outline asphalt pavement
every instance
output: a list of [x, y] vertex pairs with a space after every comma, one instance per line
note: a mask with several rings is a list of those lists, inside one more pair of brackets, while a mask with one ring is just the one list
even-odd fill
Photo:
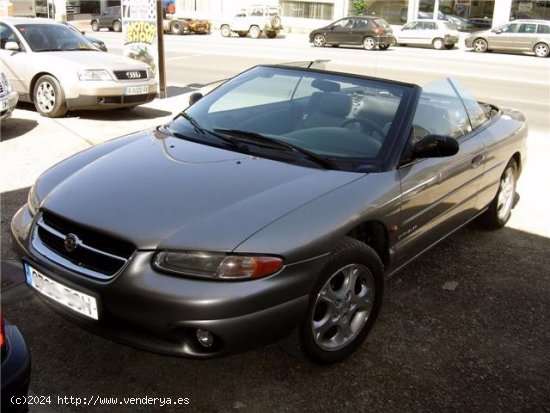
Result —
[[[0, 176], [2, 309], [8, 319], [19, 326], [31, 347], [33, 358], [31, 395], [50, 396], [50, 403], [31, 406], [30, 412], [135, 411], [181, 411], [222, 412], [367, 411], [397, 412], [420, 411], [550, 411], [550, 224], [547, 211], [548, 192], [540, 177], [548, 175], [549, 144], [545, 130], [536, 129], [530, 139], [528, 164], [519, 186], [521, 198], [509, 226], [500, 231], [488, 232], [469, 226], [456, 233], [388, 281], [385, 300], [379, 320], [365, 344], [349, 360], [331, 367], [313, 366], [301, 358], [292, 339], [227, 358], [203, 361], [164, 357], [133, 349], [96, 336], [70, 323], [49, 309], [22, 284], [23, 273], [9, 246], [9, 222], [16, 210], [25, 202], [28, 189], [40, 172], [73, 153], [118, 136], [161, 124], [187, 106], [188, 93], [192, 87], [173, 87], [174, 95], [128, 111], [75, 112], [62, 119], [41, 118], [31, 105], [20, 104], [9, 121], [2, 122], [0, 141], [2, 172]], [[167, 399], [188, 398], [188, 404], [179, 405], [167, 404]], [[116, 398], [116, 408], [98, 405], [107, 398]], [[153, 406], [145, 396], [160, 398]], [[133, 405], [126, 404], [131, 397], [141, 399]], [[84, 405], [84, 399], [97, 402], [95, 406]]]

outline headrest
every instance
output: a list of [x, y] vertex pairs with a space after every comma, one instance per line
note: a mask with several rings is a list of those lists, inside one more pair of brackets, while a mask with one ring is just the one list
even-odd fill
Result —
[[318, 108], [319, 112], [328, 116], [344, 118], [348, 115], [350, 111], [352, 106], [352, 102], [351, 98], [347, 95], [342, 93], [324, 93], [319, 101]]
[[322, 91], [327, 92], [339, 92], [340, 90], [340, 84], [335, 82], [320, 79], [316, 79], [312, 82], [311, 86]]

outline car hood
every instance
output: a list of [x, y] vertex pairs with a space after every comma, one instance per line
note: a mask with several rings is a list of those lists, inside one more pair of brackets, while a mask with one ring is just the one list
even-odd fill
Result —
[[41, 207], [65, 218], [131, 242], [141, 249], [186, 249], [230, 251], [256, 232], [288, 213], [321, 196], [362, 176], [356, 173], [309, 168], [243, 154], [166, 136], [154, 131], [142, 132], [139, 138], [88, 163], [60, 182], [43, 200]]
[[44, 52], [37, 52], [36, 54], [41, 60], [45, 59], [50, 63], [66, 66], [71, 65], [76, 68], [83, 69], [104, 69], [113, 71], [120, 70], [146, 70], [148, 66], [144, 63], [136, 60], [110, 53], [104, 53], [96, 50], [92, 51], [66, 51]]

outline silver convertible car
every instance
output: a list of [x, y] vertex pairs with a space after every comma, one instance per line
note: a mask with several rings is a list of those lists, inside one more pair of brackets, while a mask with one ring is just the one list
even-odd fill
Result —
[[360, 345], [374, 325], [382, 303], [385, 280], [423, 252], [471, 220], [494, 230], [506, 225], [516, 200], [516, 183], [525, 161], [527, 124], [521, 113], [478, 102], [455, 80], [443, 79], [424, 86], [310, 68], [275, 66], [257, 66], [229, 80], [205, 96], [192, 95], [194, 103], [165, 125], [116, 139], [77, 154], [46, 171], [30, 190], [27, 203], [15, 215], [11, 224], [13, 246], [23, 260], [27, 284], [63, 315], [84, 327], [133, 346], [165, 354], [205, 358], [232, 353], [281, 339], [292, 333], [298, 337], [306, 354], [318, 364], [341, 361]]

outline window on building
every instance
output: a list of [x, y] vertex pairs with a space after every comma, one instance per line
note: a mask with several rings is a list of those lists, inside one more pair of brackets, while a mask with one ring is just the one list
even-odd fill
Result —
[[334, 4], [332, 3], [311, 2], [288, 0], [281, 0], [280, 3], [282, 16], [291, 17], [315, 19], [332, 20], [334, 17]]

